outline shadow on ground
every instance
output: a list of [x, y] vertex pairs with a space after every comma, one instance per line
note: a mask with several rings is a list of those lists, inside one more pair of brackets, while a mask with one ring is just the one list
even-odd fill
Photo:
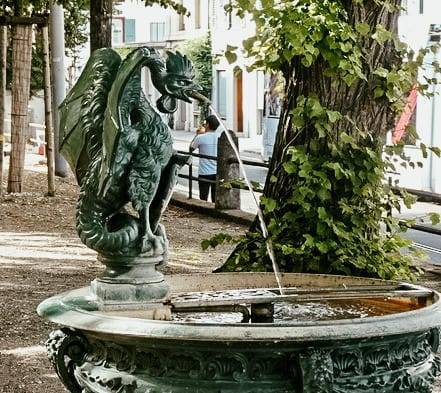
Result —
[[[71, 289], [87, 285], [99, 274], [102, 268], [96, 261], [96, 254], [81, 244], [76, 235], [74, 224], [75, 206], [78, 190], [73, 178], [57, 179], [57, 196], [50, 198], [45, 196], [45, 174], [26, 171], [25, 185], [28, 191], [21, 195], [3, 196], [0, 201], [0, 393], [60, 393], [65, 391], [47, 360], [44, 344], [48, 333], [56, 327], [38, 317], [35, 310], [38, 304], [47, 297]], [[200, 241], [222, 231], [234, 234], [244, 231], [244, 227], [213, 219], [177, 208], [170, 208], [163, 220], [171, 244], [169, 265], [165, 269], [167, 273], [188, 272], [207, 272], [222, 262], [231, 250], [225, 247], [209, 252], [203, 252], [200, 247]]]

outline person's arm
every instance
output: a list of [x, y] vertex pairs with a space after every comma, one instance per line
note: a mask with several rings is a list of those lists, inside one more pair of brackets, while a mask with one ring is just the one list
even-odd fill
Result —
[[190, 144], [190, 152], [192, 152], [199, 147], [199, 137], [200, 136], [196, 135]]

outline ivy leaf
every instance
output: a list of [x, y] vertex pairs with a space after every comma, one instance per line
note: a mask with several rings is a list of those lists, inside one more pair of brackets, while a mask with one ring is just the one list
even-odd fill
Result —
[[236, 62], [237, 58], [237, 54], [231, 51], [229, 51], [227, 50], [224, 55], [227, 60], [229, 64]]
[[357, 23], [355, 26], [356, 30], [363, 36], [366, 36], [370, 31], [370, 25], [366, 23]]
[[214, 248], [224, 243], [231, 243], [237, 241], [230, 235], [226, 233], [218, 233], [209, 239], [205, 239], [201, 241], [201, 246], [204, 251], [210, 247]]
[[319, 219], [324, 220], [328, 218], [328, 214], [325, 209], [324, 207], [319, 207], [317, 210], [319, 218]]
[[374, 90], [374, 98], [379, 98], [383, 96], [384, 96], [384, 90], [380, 87], [376, 87]]
[[327, 113], [329, 120], [332, 123], [334, 123], [342, 118], [342, 116], [340, 112], [336, 111], [332, 111], [328, 110]]
[[403, 195], [403, 202], [406, 207], [406, 208], [410, 209], [415, 202], [417, 201], [417, 197], [416, 197], [413, 195], [406, 193], [407, 194]]
[[383, 44], [388, 40], [393, 38], [393, 33], [384, 28], [385, 27], [379, 24], [376, 28], [376, 31], [372, 37], [374, 39], [380, 44], [382, 45]]
[[247, 51], [250, 51], [255, 43], [256, 43], [257, 39], [257, 37], [256, 36], [252, 36], [242, 41], [243, 48]]
[[432, 147], [428, 148], [437, 156], [440, 157], [441, 155], [441, 149], [437, 147]]
[[276, 208], [277, 207], [277, 203], [274, 199], [261, 196], [261, 202], [264, 207], [265, 213], [269, 213], [273, 212]]
[[379, 76], [383, 78], [386, 78], [388, 75], [389, 71], [386, 69], [382, 67], [378, 67], [374, 72], [374, 74]]
[[286, 173], [291, 174], [296, 173], [298, 170], [297, 165], [293, 162], [285, 162], [284, 164], [283, 162], [283, 167]]
[[441, 222], [440, 218], [440, 214], [438, 213], [429, 213], [429, 217], [431, 221], [432, 225], [436, 225], [440, 223]]
[[423, 158], [427, 158], [428, 156], [427, 147], [424, 143], [420, 143], [420, 148], [422, 152]]

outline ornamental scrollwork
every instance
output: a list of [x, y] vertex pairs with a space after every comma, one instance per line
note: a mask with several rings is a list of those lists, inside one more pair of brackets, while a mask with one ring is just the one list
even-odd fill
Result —
[[344, 341], [325, 346], [302, 348], [290, 347], [268, 352], [262, 349], [237, 346], [229, 349], [214, 349], [209, 342], [192, 349], [181, 350], [170, 345], [148, 347], [120, 344], [84, 337], [71, 330], [64, 329], [52, 333], [48, 343], [49, 356], [66, 387], [73, 393], [105, 392], [120, 393], [163, 393], [169, 390], [173, 393], [182, 392], [189, 386], [198, 386], [199, 392], [212, 393], [213, 389], [199, 386], [242, 386], [244, 392], [253, 391], [253, 386], [260, 387], [256, 391], [268, 392], [291, 391], [306, 393], [327, 393], [380, 392], [431, 393], [431, 385], [441, 369], [441, 361], [432, 349], [437, 348], [438, 332], [432, 331], [372, 340], [356, 341]]
[[435, 353], [434, 349], [438, 349], [439, 335], [438, 328], [431, 331], [373, 341], [371, 340], [354, 344], [349, 343], [338, 348], [312, 348], [298, 354], [302, 373], [303, 384], [305, 393], [378, 392], [386, 393], [391, 392], [421, 393], [430, 393], [432, 384], [441, 369], [441, 360]]
[[49, 360], [50, 360], [58, 376], [69, 391], [73, 393], [82, 393], [83, 391], [75, 377], [74, 373], [76, 366], [81, 365], [84, 361], [87, 350], [87, 340], [81, 335], [72, 330], [66, 328], [51, 332], [47, 341], [46, 342], [46, 346]]

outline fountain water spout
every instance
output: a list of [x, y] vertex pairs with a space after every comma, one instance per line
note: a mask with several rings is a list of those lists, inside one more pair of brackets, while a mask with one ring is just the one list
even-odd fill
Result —
[[284, 295], [284, 291], [279, 267], [277, 263], [271, 239], [269, 239], [269, 234], [262, 210], [261, 210], [259, 202], [252, 185], [248, 178], [245, 168], [238, 149], [231, 136], [224, 122], [217, 111], [214, 108], [210, 100], [206, 97], [198, 92], [194, 91], [191, 95], [191, 97], [204, 103], [208, 104], [211, 110], [221, 125], [234, 152], [237, 159], [245, 181], [252, 196], [257, 209], [257, 213], [259, 220], [259, 222], [265, 242], [268, 254], [271, 260], [273, 269], [280, 293], [280, 295]]

